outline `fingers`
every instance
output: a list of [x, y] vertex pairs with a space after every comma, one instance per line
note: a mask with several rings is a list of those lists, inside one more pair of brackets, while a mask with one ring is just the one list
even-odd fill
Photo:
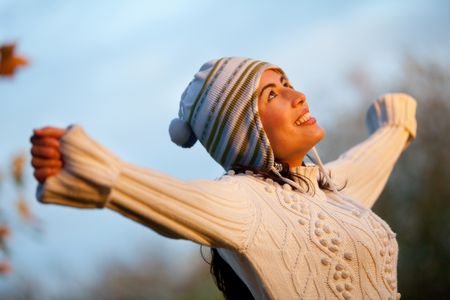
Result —
[[60, 149], [60, 140], [67, 130], [54, 127], [45, 127], [43, 128], [35, 129], [30, 140], [33, 145], [31, 149], [32, 158], [31, 165], [35, 168], [34, 177], [42, 184], [47, 178], [58, 174], [63, 165]]
[[32, 144], [33, 145], [38, 146], [42, 146], [53, 147], [59, 149], [60, 145], [60, 143], [58, 139], [51, 137], [42, 137], [35, 135], [33, 135], [30, 140]]
[[56, 175], [59, 173], [59, 169], [49, 168], [38, 168], [40, 169], [36, 169], [34, 173], [34, 177], [39, 181], [37, 182], [43, 183], [48, 177]]
[[36, 129], [33, 131], [34, 135], [42, 137], [46, 136], [49, 137], [57, 138], [57, 139], [61, 138], [64, 134], [66, 130], [61, 128], [53, 127], [43, 127], [45, 128], [40, 128]]
[[33, 156], [34, 157], [40, 158], [55, 159], [57, 160], [61, 158], [61, 154], [59, 150], [50, 147], [40, 146], [33, 146], [31, 149], [31, 153]]
[[43, 159], [35, 157], [33, 157], [31, 163], [31, 164], [35, 169], [42, 168], [47, 168], [58, 169], [62, 167], [63, 165], [62, 161], [61, 160], [49, 159]]

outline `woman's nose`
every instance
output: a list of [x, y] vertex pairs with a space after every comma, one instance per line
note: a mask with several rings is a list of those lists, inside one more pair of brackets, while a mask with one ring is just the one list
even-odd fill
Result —
[[306, 101], [306, 96], [301, 92], [291, 89], [289, 92], [289, 99], [291, 102], [293, 107], [304, 104]]

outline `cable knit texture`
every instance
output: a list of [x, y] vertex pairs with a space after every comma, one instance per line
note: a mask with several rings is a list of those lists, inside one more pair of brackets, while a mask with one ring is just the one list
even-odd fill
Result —
[[300, 193], [287, 184], [282, 185], [250, 173], [236, 175], [231, 171], [215, 181], [204, 180], [182, 181], [164, 174], [125, 163], [87, 136], [79, 126], [73, 126], [62, 139], [62, 150], [65, 161], [64, 171], [57, 176], [49, 178], [38, 190], [38, 198], [41, 202], [86, 208], [105, 206], [141, 223], [168, 237], [188, 239], [201, 244], [219, 248], [220, 253], [247, 285], [256, 299], [397, 299], [397, 260], [398, 248], [395, 235], [386, 223], [369, 210], [384, 186], [395, 163], [405, 146], [416, 135], [415, 112], [416, 102], [405, 94], [389, 94], [377, 100], [368, 111], [368, 128], [373, 133], [369, 139], [346, 152], [337, 160], [326, 165], [336, 180], [348, 182], [341, 195], [320, 190], [317, 182], [318, 166], [303, 166], [292, 170], [311, 180], [310, 192]]

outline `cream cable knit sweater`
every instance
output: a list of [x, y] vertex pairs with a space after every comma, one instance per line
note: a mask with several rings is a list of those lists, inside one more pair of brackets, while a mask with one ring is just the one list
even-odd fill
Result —
[[188, 239], [201, 244], [219, 248], [220, 253], [246, 283], [256, 299], [398, 299], [396, 280], [398, 246], [394, 234], [386, 223], [369, 209], [380, 194], [399, 155], [416, 132], [415, 100], [404, 94], [388, 94], [376, 101], [369, 110], [367, 121], [372, 134], [369, 139], [348, 151], [337, 160], [326, 165], [335, 180], [348, 182], [340, 197], [334, 193], [320, 190], [317, 183], [318, 170], [316, 166], [299, 167], [294, 171], [311, 179], [312, 185], [309, 193], [298, 193], [286, 184], [282, 186], [268, 179], [264, 179], [251, 173], [234, 175], [232, 171], [215, 181], [205, 180], [182, 181], [158, 172], [141, 168], [122, 161], [109, 151], [87, 136], [80, 127], [74, 126], [64, 135], [61, 146], [65, 161], [64, 170], [57, 176], [49, 178], [44, 185], [38, 188], [38, 199], [42, 202], [83, 208], [108, 207], [168, 237]]

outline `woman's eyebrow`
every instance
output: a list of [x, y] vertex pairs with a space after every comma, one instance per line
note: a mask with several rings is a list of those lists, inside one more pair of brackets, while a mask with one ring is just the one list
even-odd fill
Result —
[[283, 84], [283, 82], [284, 82], [288, 84], [288, 87], [293, 88], [293, 87], [288, 78], [284, 75], [283, 74], [280, 78], [280, 83]]

